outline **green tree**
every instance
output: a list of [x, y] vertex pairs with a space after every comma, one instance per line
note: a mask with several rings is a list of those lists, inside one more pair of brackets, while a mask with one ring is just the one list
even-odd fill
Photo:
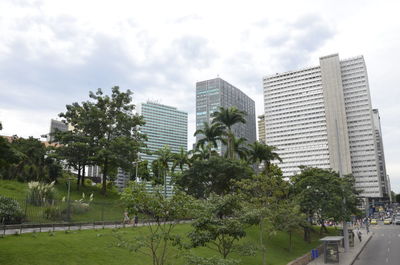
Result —
[[214, 194], [207, 200], [203, 201], [203, 207], [195, 221], [192, 223], [193, 229], [188, 235], [192, 243], [193, 247], [203, 246], [209, 248], [218, 252], [224, 260], [227, 258], [229, 254], [243, 249], [239, 242], [240, 239], [246, 236], [245, 228], [249, 225], [241, 218], [243, 215], [243, 210], [240, 197], [234, 194], [230, 194], [223, 196], [219, 196]]
[[189, 194], [197, 198], [207, 198], [211, 193], [215, 193], [219, 195], [229, 194], [235, 190], [235, 182], [245, 178], [249, 178], [253, 173], [252, 168], [243, 161], [233, 160], [219, 156], [211, 156], [210, 160], [200, 160], [194, 161], [192, 167], [187, 170], [177, 179], [176, 184]]
[[167, 190], [166, 189], [167, 183], [166, 179], [168, 174], [170, 171], [170, 166], [169, 164], [174, 161], [174, 155], [171, 151], [170, 147], [167, 145], [154, 152], [157, 156], [157, 166], [161, 174], [159, 176], [163, 177], [162, 182], [164, 186], [164, 195], [166, 198], [166, 194]]
[[195, 207], [195, 202], [193, 198], [180, 191], [176, 191], [171, 198], [166, 198], [163, 194], [161, 189], [154, 187], [153, 193], [146, 191], [145, 185], [131, 182], [130, 186], [121, 193], [121, 199], [124, 203], [127, 209], [129, 214], [136, 216], [140, 214], [148, 216], [151, 220], [145, 220], [147, 223], [146, 227], [148, 232], [137, 235], [131, 240], [126, 240], [121, 234], [117, 234], [118, 246], [125, 247], [133, 251], [138, 252], [151, 257], [153, 265], [160, 265], [169, 264], [168, 259], [172, 253], [178, 250], [172, 246], [177, 246], [181, 244], [181, 240], [180, 236], [174, 233], [177, 224], [183, 219], [188, 218]]
[[212, 150], [209, 148], [200, 145], [190, 152], [191, 153], [191, 157], [190, 160], [192, 165], [196, 160], [207, 160], [211, 158], [209, 157], [215, 156], [219, 156], [218, 152], [216, 150]]
[[395, 201], [398, 203], [400, 203], [400, 194], [397, 194], [395, 198]]
[[242, 137], [238, 138], [237, 137], [233, 137], [233, 142], [232, 140], [233, 145], [233, 149], [235, 156], [237, 156], [239, 159], [246, 160], [248, 155], [248, 151], [249, 151], [246, 147], [246, 145], [247, 139]]
[[[283, 179], [281, 170], [275, 165], [271, 165], [267, 176], [263, 173], [254, 175], [250, 178], [239, 181], [236, 184], [244, 199], [243, 200], [247, 205], [247, 211], [250, 219], [252, 219], [252, 223], [259, 225], [259, 243], [262, 256], [262, 264], [266, 265], [266, 251], [264, 239], [266, 233], [265, 228], [265, 222], [272, 222], [272, 217], [276, 211], [282, 207], [281, 203], [288, 198], [289, 190], [290, 186], [288, 182]], [[275, 231], [272, 226], [269, 231], [269, 234], [273, 234]]]
[[190, 161], [188, 152], [183, 149], [182, 146], [179, 153], [174, 153], [172, 158], [173, 162], [172, 168], [171, 169], [173, 173], [176, 167], [179, 167], [182, 173], [184, 170], [185, 165], [186, 166], [190, 167], [191, 165], [191, 161]]
[[45, 181], [49, 182], [55, 180], [61, 176], [61, 167], [59, 163], [49, 155], [50, 151], [41, 141], [32, 137], [25, 139], [14, 136], [10, 144], [11, 148], [18, 158], [15, 162], [9, 165], [8, 173], [10, 178], [19, 180], [20, 181]]
[[133, 162], [137, 160], [137, 155], [139, 151], [144, 145], [145, 136], [138, 131], [138, 126], [143, 125], [144, 121], [142, 117], [133, 113], [135, 106], [132, 102], [132, 91], [121, 92], [118, 86], [114, 86], [112, 90], [111, 96], [105, 95], [100, 88], [96, 93], [89, 92], [90, 101], [82, 102], [81, 104], [75, 103], [66, 106], [67, 110], [65, 113], [61, 113], [60, 117], [64, 118], [66, 123], [73, 125], [76, 132], [81, 132], [90, 139], [90, 144], [93, 148], [93, 156], [91, 159], [93, 163], [101, 167], [103, 176], [102, 191], [105, 195], [107, 186], [106, 182], [109, 177], [109, 173], [115, 171], [119, 167], [128, 172], [132, 170]]
[[[298, 174], [291, 177], [291, 181], [293, 184], [293, 191], [295, 195], [295, 199], [299, 202], [302, 211], [307, 217], [311, 226], [313, 218], [317, 218], [321, 226], [321, 233], [326, 230], [323, 222], [328, 219], [332, 219], [336, 221], [349, 221], [352, 214], [358, 214], [357, 206], [358, 202], [357, 196], [358, 192], [354, 189], [354, 178], [350, 175], [340, 179], [338, 173], [331, 170], [317, 168], [301, 167], [301, 172]], [[309, 242], [310, 240], [310, 233], [309, 226], [305, 226], [304, 235], [304, 239]], [[345, 198], [346, 204], [343, 204]]]
[[91, 160], [94, 154], [94, 149], [90, 137], [79, 131], [75, 128], [74, 130], [65, 132], [57, 130], [53, 135], [55, 140], [59, 145], [55, 148], [54, 157], [60, 160], [65, 161], [67, 166], [74, 168], [77, 172], [77, 188], [79, 191], [79, 187], [84, 185], [85, 168], [87, 165], [94, 164]]
[[[149, 165], [148, 160], [145, 160], [143, 161], [138, 162], [138, 167], [135, 166], [132, 171], [131, 174], [131, 180], [136, 180], [136, 176], [142, 180], [147, 181], [152, 181], [149, 169]], [[138, 171], [136, 174], [136, 170]]]
[[270, 167], [271, 163], [271, 161], [276, 160], [282, 162], [281, 158], [279, 156], [275, 151], [276, 151], [276, 147], [272, 146], [269, 146], [261, 142], [257, 141], [249, 145], [250, 149], [248, 151], [249, 160], [253, 163], [260, 163], [258, 164], [264, 163], [264, 174], [268, 176], [268, 171]]
[[223, 142], [224, 128], [220, 123], [214, 123], [210, 125], [209, 123], [205, 122], [204, 123], [203, 128], [195, 131], [194, 136], [201, 135], [205, 136], [203, 138], [199, 139], [196, 145], [196, 149], [202, 148], [208, 150], [209, 154], [209, 158], [211, 155], [212, 150], [218, 148], [218, 142], [221, 141]]
[[279, 231], [287, 232], [289, 235], [289, 252], [293, 251], [292, 250], [292, 234], [301, 227], [305, 225], [306, 220], [306, 216], [300, 211], [300, 206], [296, 202], [292, 200], [287, 199], [280, 202], [278, 206], [274, 208], [274, 209], [271, 213], [271, 222], [274, 228]]
[[239, 110], [237, 107], [233, 106], [235, 107], [230, 107], [226, 108], [220, 107], [218, 111], [214, 112], [211, 116], [213, 117], [213, 124], [222, 124], [226, 129], [226, 133], [227, 155], [228, 158], [233, 159], [234, 157], [234, 148], [233, 150], [234, 142], [233, 144], [234, 134], [232, 128], [235, 124], [242, 123], [246, 123], [245, 117], [246, 113], [246, 112]]
[[[8, 140], [4, 137], [0, 137], [0, 178], [11, 178], [10, 167], [12, 167], [12, 164], [16, 164], [21, 158], [18, 153], [14, 150]], [[0, 130], [2, 130], [2, 126], [0, 121]]]

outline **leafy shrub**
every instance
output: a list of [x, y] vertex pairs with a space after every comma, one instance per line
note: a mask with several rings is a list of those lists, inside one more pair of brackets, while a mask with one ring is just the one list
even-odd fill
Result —
[[24, 215], [24, 214], [19, 204], [16, 200], [2, 196], [0, 194], [0, 222], [3, 224], [17, 224], [22, 222]]
[[231, 259], [224, 259], [216, 257], [202, 257], [190, 255], [186, 255], [186, 257], [187, 265], [238, 265], [239, 263], [239, 261]]
[[89, 187], [93, 186], [93, 181], [90, 179], [86, 179], [84, 180], [85, 186], [91, 186]]
[[59, 206], [53, 205], [53, 204], [45, 207], [44, 212], [44, 217], [49, 220], [60, 220], [62, 216], [62, 211]]
[[49, 184], [37, 182], [29, 182], [28, 185], [29, 189], [28, 194], [28, 202], [33, 205], [40, 206], [45, 204], [54, 200], [55, 195], [54, 186], [55, 182], [54, 181]]
[[84, 202], [76, 201], [75, 201], [71, 203], [71, 209], [73, 213], [78, 214], [82, 214], [88, 211], [89, 209], [89, 204]]
[[[87, 212], [90, 208], [90, 204], [93, 200], [93, 192], [89, 197], [89, 199], [86, 199], [85, 193], [82, 193], [82, 198], [79, 200], [75, 200], [72, 202], [71, 203], [71, 212], [75, 214], [82, 214]], [[64, 209], [63, 212], [63, 213], [67, 213], [68, 209]], [[66, 198], [63, 198], [63, 202], [65, 199]]]

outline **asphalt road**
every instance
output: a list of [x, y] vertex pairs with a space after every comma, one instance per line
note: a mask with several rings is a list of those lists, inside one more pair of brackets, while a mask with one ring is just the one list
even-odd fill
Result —
[[373, 236], [360, 255], [354, 263], [354, 265], [400, 265], [400, 225], [384, 225], [382, 221], [377, 224], [379, 225], [371, 226], [371, 230], [374, 234]]

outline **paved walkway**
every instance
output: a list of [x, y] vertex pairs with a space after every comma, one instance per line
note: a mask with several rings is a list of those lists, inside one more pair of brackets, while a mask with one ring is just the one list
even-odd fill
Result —
[[[17, 227], [9, 229], [10, 228], [4, 229], [0, 226], [0, 237], [2, 236], [18, 234], [24, 233], [47, 232], [51, 232], [71, 230], [71, 231], [84, 230], [96, 229], [115, 228], [120, 228], [142, 226], [153, 225], [157, 223], [153, 222], [140, 222], [137, 224], [124, 224], [120, 223], [110, 224], [104, 224], [99, 223], [91, 224], [86, 224], [78, 225], [80, 224], [69, 225], [67, 224], [63, 226], [54, 226], [50, 224], [47, 226], [45, 225], [41, 227], [29, 228], [23, 228], [25, 227], [19, 228]], [[190, 220], [182, 220], [178, 223], [186, 223], [191, 222]]]
[[[373, 232], [370, 231], [368, 235], [367, 234], [365, 228], [361, 228], [362, 235], [362, 239], [361, 243], [358, 239], [357, 234], [357, 229], [354, 230], [355, 235], [356, 234], [355, 238], [354, 247], [350, 247], [348, 252], [345, 253], [343, 248], [339, 248], [339, 265], [352, 265], [358, 256], [364, 248], [373, 235]], [[324, 257], [323, 253], [320, 253], [321, 256], [320, 256], [309, 263], [309, 265], [320, 265], [324, 264]]]

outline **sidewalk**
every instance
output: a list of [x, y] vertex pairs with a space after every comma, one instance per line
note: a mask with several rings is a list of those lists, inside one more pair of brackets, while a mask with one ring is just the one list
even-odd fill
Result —
[[[354, 247], [350, 247], [348, 252], [344, 254], [344, 250], [343, 248], [339, 248], [339, 263], [335, 263], [335, 264], [344, 265], [352, 265], [358, 256], [364, 248], [373, 235], [373, 232], [370, 231], [368, 235], [367, 234], [365, 228], [361, 228], [362, 236], [362, 242], [358, 241], [357, 235], [355, 238]], [[324, 257], [323, 253], [320, 253], [320, 256], [309, 263], [309, 265], [320, 265], [324, 264]], [[355, 233], [358, 230], [354, 230]]]
[[[121, 222], [115, 222], [112, 224], [106, 224], [101, 222], [89, 223], [83, 223], [81, 224], [77, 223], [68, 225], [68, 223], [61, 225], [48, 224], [48, 225], [44, 224], [43, 226], [37, 227], [27, 228], [22, 226], [18, 227], [18, 225], [10, 225], [15, 227], [13, 228], [5, 228], [5, 226], [1, 227], [0, 225], [0, 238], [5, 236], [18, 234], [42, 232], [50, 232], [65, 231], [69, 230], [72, 231], [87, 230], [91, 230], [111, 228], [130, 228], [128, 227], [134, 228], [140, 226], [145, 226], [157, 224], [155, 222], [147, 221], [143, 221], [136, 224], [128, 223], [130, 224], [125, 224]], [[178, 223], [187, 223], [191, 222], [191, 220], [182, 220]]]

